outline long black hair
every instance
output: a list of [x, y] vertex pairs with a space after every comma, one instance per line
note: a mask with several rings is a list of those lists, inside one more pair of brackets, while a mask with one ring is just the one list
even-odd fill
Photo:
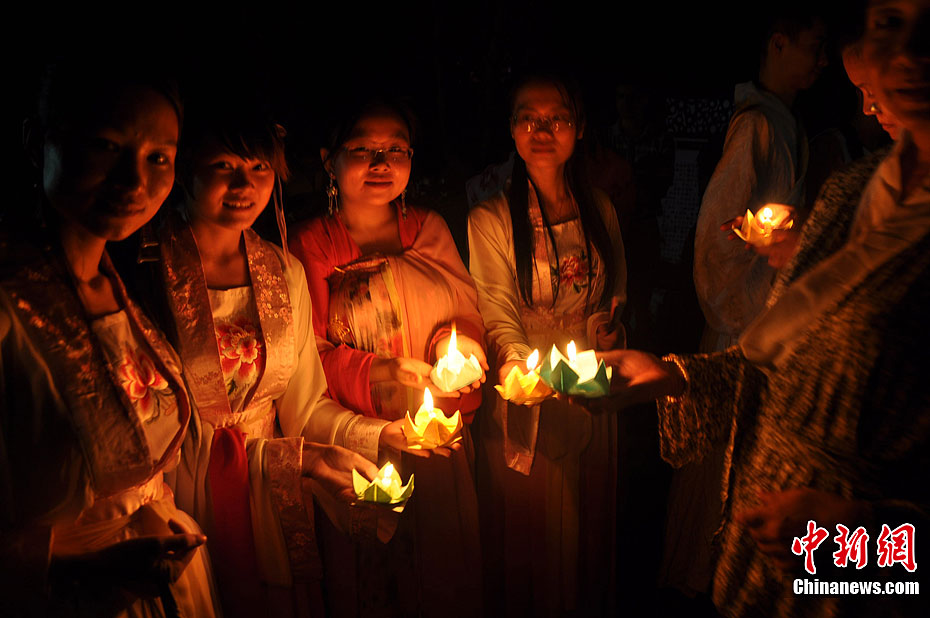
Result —
[[[591, 291], [594, 276], [592, 249], [597, 252], [605, 271], [605, 286], [600, 298], [596, 300], [596, 306], [606, 306], [613, 292], [613, 282], [617, 274], [614, 258], [614, 251], [605, 222], [602, 218], [588, 173], [584, 152], [583, 144], [578, 143], [564, 168], [565, 180], [569, 192], [577, 205], [588, 258], [588, 295]], [[527, 173], [525, 162], [518, 155], [515, 159], [508, 196], [513, 235], [516, 269], [521, 296], [528, 305], [532, 304], [532, 283], [535, 248], [535, 242], [529, 212], [529, 191], [534, 189]], [[513, 114], [517, 96], [521, 90], [530, 85], [541, 84], [552, 85], [560, 92], [574, 119], [579, 131], [583, 130], [585, 119], [583, 103], [579, 87], [569, 79], [547, 74], [533, 74], [520, 79], [511, 92], [509, 109]], [[540, 203], [544, 226], [553, 246], [556, 246], [552, 228]]]

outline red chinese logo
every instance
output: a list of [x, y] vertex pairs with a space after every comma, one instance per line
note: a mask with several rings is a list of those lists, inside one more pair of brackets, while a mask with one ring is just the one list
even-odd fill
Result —
[[805, 555], [805, 568], [808, 573], [812, 574], [816, 574], [816, 569], [813, 557], [813, 553], [823, 542], [830, 535], [825, 528], [818, 527], [813, 520], [809, 520], [807, 524], [807, 534], [801, 538], [795, 537], [791, 547], [792, 552], [796, 555]]
[[902, 564], [908, 572], [916, 571], [916, 565], [914, 547], [915, 525], [905, 523], [892, 530], [887, 524], [883, 524], [881, 532], [877, 540], [878, 550], [878, 567], [891, 566], [896, 563]]
[[834, 554], [834, 564], [838, 567], [846, 567], [849, 561], [855, 562], [857, 569], [863, 569], [867, 564], [867, 547], [869, 536], [864, 527], [860, 526], [850, 535], [850, 529], [841, 524], [837, 524], [836, 527], [838, 534], [833, 538], [839, 548]]

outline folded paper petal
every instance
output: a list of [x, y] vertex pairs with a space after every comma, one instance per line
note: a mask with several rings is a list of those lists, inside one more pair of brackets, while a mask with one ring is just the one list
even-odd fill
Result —
[[482, 374], [482, 369], [476, 357], [472, 355], [467, 359], [457, 351], [458, 358], [452, 358], [448, 355], [439, 359], [430, 374], [431, 381], [443, 392], [453, 392], [465, 387], [480, 379]]
[[514, 366], [506, 377], [503, 385], [495, 385], [495, 389], [499, 392], [504, 399], [518, 405], [535, 405], [551, 396], [554, 392], [540, 377], [539, 373], [533, 370], [525, 375], [519, 367]]
[[440, 409], [433, 410], [435, 417], [429, 418], [429, 411], [421, 408], [416, 414], [415, 419], [411, 419], [409, 411], [406, 415], [402, 427], [408, 443], [408, 447], [412, 449], [432, 449], [452, 444], [461, 440], [461, 430], [463, 425], [460, 412], [456, 411], [451, 417], [446, 417]]
[[396, 470], [392, 473], [390, 482], [386, 488], [380, 482], [384, 471], [383, 467], [373, 481], [369, 482], [353, 468], [353, 485], [358, 501], [395, 505], [405, 502], [413, 492], [414, 484], [414, 475], [411, 475], [406, 485], [402, 486], [400, 477]]
[[579, 375], [569, 364], [568, 360], [553, 346], [552, 350], [546, 357], [540, 370], [540, 377], [548, 385], [555, 390], [564, 394], [593, 398], [606, 396], [610, 391], [610, 382], [612, 371], [602, 360], [597, 364], [597, 370], [590, 379], [581, 380]]
[[777, 204], [769, 204], [765, 206], [773, 211], [767, 230], [765, 225], [759, 221], [758, 217], [748, 209], [739, 228], [733, 228], [734, 233], [744, 241], [756, 247], [762, 247], [770, 245], [773, 241], [772, 230], [785, 230], [793, 228], [793, 209], [788, 206]]

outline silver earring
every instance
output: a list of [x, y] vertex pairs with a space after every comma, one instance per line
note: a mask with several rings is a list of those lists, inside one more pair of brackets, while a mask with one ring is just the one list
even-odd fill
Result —
[[870, 105], [869, 109], [869, 113], [876, 114], [880, 112], [880, 108], [878, 104], [874, 102]]
[[330, 175], [330, 181], [326, 191], [328, 199], [328, 212], [330, 216], [334, 215], [338, 210], [338, 188], [335, 183], [334, 175]]
[[401, 194], [401, 213], [404, 220], [407, 218], [407, 208], [405, 199], [406, 193], [405, 189]]

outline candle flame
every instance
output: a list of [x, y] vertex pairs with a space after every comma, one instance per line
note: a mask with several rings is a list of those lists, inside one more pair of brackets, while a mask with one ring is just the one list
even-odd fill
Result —
[[539, 349], [534, 349], [527, 359], [527, 368], [531, 371], [535, 369], [538, 363], [539, 357]]
[[566, 350], [569, 362], [574, 363], [576, 359], [576, 346], [573, 340], [568, 343]]
[[387, 463], [382, 472], [382, 475], [380, 479], [378, 479], [381, 485], [386, 489], [390, 486], [394, 470], [393, 463]]
[[451, 355], [453, 351], [457, 350], [457, 342], [456, 329], [453, 323], [451, 334], [450, 337], [449, 348], [447, 354]]
[[431, 411], [434, 407], [433, 400], [429, 387], [424, 390], [424, 404], [423, 404], [426, 409]]
[[771, 222], [774, 215], [774, 211], [769, 207], [764, 207], [758, 217], [760, 223], [764, 223]]

